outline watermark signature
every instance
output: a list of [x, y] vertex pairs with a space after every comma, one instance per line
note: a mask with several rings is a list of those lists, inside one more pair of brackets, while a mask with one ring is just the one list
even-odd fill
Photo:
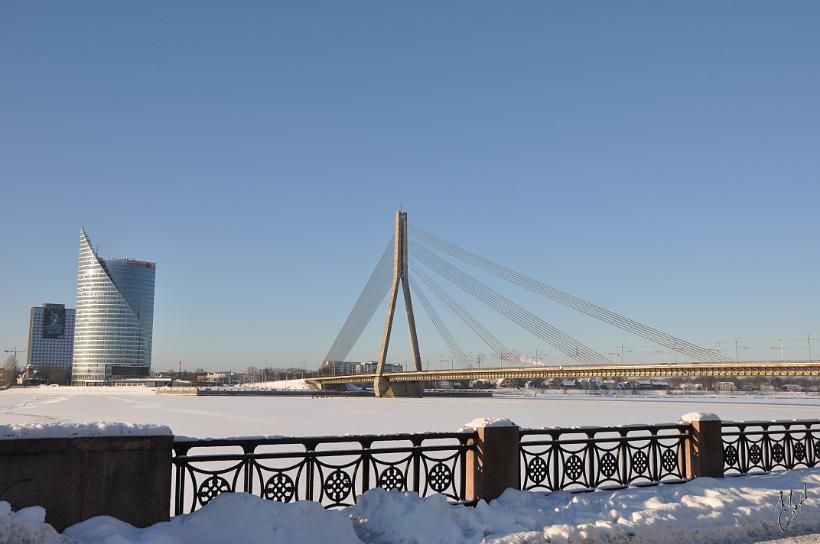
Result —
[[802, 492], [798, 491], [796, 494], [794, 490], [789, 490], [788, 493], [780, 490], [780, 495], [779, 502], [771, 507], [773, 511], [778, 512], [778, 527], [783, 532], [787, 531], [791, 528], [793, 521], [803, 512], [803, 504], [807, 502], [808, 496], [807, 484], [804, 482]]

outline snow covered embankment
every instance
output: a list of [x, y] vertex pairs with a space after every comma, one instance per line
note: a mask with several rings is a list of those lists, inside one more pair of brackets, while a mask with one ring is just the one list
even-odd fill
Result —
[[[820, 531], [820, 469], [806, 469], [775, 474], [721, 479], [703, 478], [684, 484], [578, 494], [563, 492], [545, 494], [509, 490], [490, 504], [481, 502], [474, 508], [448, 504], [440, 495], [419, 500], [414, 494], [371, 490], [360, 497], [357, 505], [346, 510], [326, 511], [317, 503], [303, 502], [284, 504], [267, 501], [245, 494], [221, 494], [201, 510], [142, 530], [108, 517], [93, 518], [67, 529], [65, 535], [77, 542], [96, 544], [160, 543], [164, 544], [241, 542], [246, 543], [286, 542], [291, 543], [330, 542], [334, 544], [383, 543], [468, 543], [621, 542], [640, 543], [751, 542], [767, 536], [789, 536], [777, 527], [780, 491], [794, 490], [796, 499], [806, 483], [809, 496], [791, 526], [791, 531]], [[6, 534], [7, 521], [22, 514], [9, 513], [5, 503], [0, 503], [0, 535]], [[60, 542], [59, 540], [23, 539], [12, 542]], [[0, 543], [11, 542], [0, 537]]]
[[247, 383], [240, 386], [241, 388], [267, 390], [294, 391], [315, 391], [318, 389], [303, 379], [296, 379], [294, 380], [284, 380], [261, 382], [251, 383]]

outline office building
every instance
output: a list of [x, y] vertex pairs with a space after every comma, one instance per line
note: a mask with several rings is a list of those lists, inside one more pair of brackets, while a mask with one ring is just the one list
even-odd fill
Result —
[[77, 298], [74, 340], [74, 355], [72, 369], [72, 383], [76, 385], [100, 385], [126, 379], [145, 378], [150, 376], [155, 274], [156, 265], [152, 262], [130, 259], [103, 259], [95, 251], [85, 231], [81, 229], [77, 284]]

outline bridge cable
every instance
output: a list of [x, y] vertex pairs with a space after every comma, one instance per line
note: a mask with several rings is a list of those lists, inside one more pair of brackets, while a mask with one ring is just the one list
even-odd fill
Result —
[[[484, 284], [431, 253], [427, 253], [423, 248], [418, 248], [420, 261], [449, 280], [503, 315], [514, 321], [522, 327], [554, 346], [569, 356], [585, 364], [603, 365], [612, 363], [602, 355], [547, 323], [528, 311], [507, 299]], [[439, 263], [430, 262], [431, 257]]]
[[392, 275], [394, 244], [392, 237], [387, 246], [334, 341], [323, 360], [328, 361], [340, 361], [345, 360], [380, 305], [387, 295], [391, 284]]
[[505, 297], [473, 277], [467, 274], [419, 244], [411, 240], [415, 258], [432, 270], [440, 274], [454, 284], [530, 332], [561, 351], [568, 356], [584, 364], [597, 365], [613, 365], [611, 361], [601, 354], [561, 331]]
[[421, 304], [430, 318], [441, 337], [447, 345], [453, 356], [461, 368], [470, 368], [471, 366], [467, 356], [452, 335], [426, 296], [414, 282], [410, 282], [410, 286], [416, 298]]
[[[544, 327], [544, 322], [539, 319], [531, 319], [532, 314], [523, 314], [507, 307], [495, 304], [492, 300], [482, 296], [482, 294], [470, 291], [476, 287], [462, 283], [455, 278], [447, 277], [451, 282], [463, 289], [520, 326], [550, 344], [554, 346], [567, 355], [583, 364], [598, 365], [611, 364], [608, 360], [592, 358], [589, 354], [589, 350], [581, 347], [570, 346], [552, 334], [548, 327]], [[431, 269], [438, 272], [446, 277], [446, 272], [432, 267]]]
[[[459, 278], [448, 275], [448, 270], [436, 267], [433, 263], [424, 262], [422, 256], [422, 262], [433, 270], [437, 272], [453, 283], [503, 315], [550, 344], [556, 346], [562, 351], [585, 364], [597, 364], [601, 362], [587, 359], [582, 349], [571, 345], [553, 334], [549, 327], [544, 327], [545, 323], [511, 302], [505, 305], [494, 297], [502, 297], [473, 278], [466, 282]], [[481, 289], [488, 290], [482, 293]]]
[[411, 268], [414, 279], [417, 275], [437, 297], [443, 302], [475, 333], [481, 338], [500, 359], [503, 367], [503, 362], [505, 358], [510, 361], [523, 362], [518, 354], [509, 349], [457, 302], [427, 274], [418, 266], [411, 262]]
[[656, 329], [559, 290], [480, 256], [463, 248], [416, 227], [409, 225], [414, 238], [462, 261], [482, 269], [495, 276], [506, 280], [595, 318], [632, 333], [695, 359], [706, 361], [718, 359], [728, 361], [732, 359], [708, 349]]
[[389, 287], [390, 273], [389, 269], [381, 268], [378, 272], [380, 281], [375, 283], [371, 288], [365, 290], [360, 297], [360, 301], [351, 312], [346, 321], [346, 326], [339, 334], [335, 343], [333, 351], [327, 354], [335, 360], [344, 360], [357, 341], [366, 326], [385, 297]]
[[327, 355], [325, 360], [344, 360], [348, 354], [386, 295], [389, 285], [390, 276], [389, 261], [386, 267], [381, 261], [367, 285], [354, 306]]

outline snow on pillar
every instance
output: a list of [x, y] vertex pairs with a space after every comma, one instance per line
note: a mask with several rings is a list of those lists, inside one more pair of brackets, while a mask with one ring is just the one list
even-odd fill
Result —
[[520, 456], [519, 447], [520, 443], [519, 426], [507, 419], [476, 419], [463, 427], [476, 432], [475, 449], [467, 452], [466, 463], [466, 500], [482, 500], [489, 501], [498, 497], [508, 488], [520, 489]]
[[690, 424], [692, 435], [685, 443], [684, 452], [686, 463], [686, 478], [707, 477], [723, 477], [724, 471], [723, 443], [722, 438], [722, 426], [720, 417], [712, 413], [691, 412], [681, 416], [679, 422]]

